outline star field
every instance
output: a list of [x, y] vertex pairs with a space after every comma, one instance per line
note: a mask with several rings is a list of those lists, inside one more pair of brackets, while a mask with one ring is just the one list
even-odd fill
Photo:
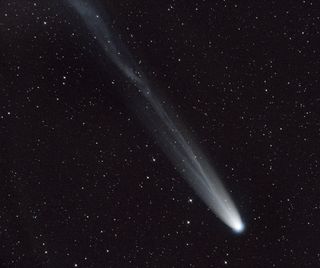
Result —
[[4, 0], [0, 2], [0, 260], [2, 267], [288, 267], [320, 267], [320, 200], [319, 196], [320, 154], [318, 143], [320, 135], [319, 50], [320, 22], [319, 3], [310, 1], [222, 1], [194, 0], [88, 1], [96, 4], [115, 35], [125, 44], [139, 66], [153, 82], [206, 153], [238, 207], [246, 229], [240, 234], [233, 232], [218, 219], [182, 177], [161, 149], [161, 144], [147, 131], [130, 104], [135, 96], [134, 87], [104, 55], [94, 34], [90, 33], [76, 13], [61, 0], [49, 1]]

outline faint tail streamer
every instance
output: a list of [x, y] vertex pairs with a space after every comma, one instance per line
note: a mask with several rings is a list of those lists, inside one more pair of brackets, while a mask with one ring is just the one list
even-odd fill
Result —
[[88, 29], [93, 35], [103, 50], [106, 58], [110, 60], [131, 82], [138, 90], [139, 94], [138, 101], [136, 97], [135, 111], [154, 137], [159, 141], [164, 152], [180, 173], [194, 189], [198, 195], [217, 216], [226, 224], [236, 232], [240, 232], [244, 230], [244, 225], [237, 209], [215, 171], [199, 148], [192, 140], [186, 129], [178, 119], [178, 117], [168, 105], [161, 99], [137, 65], [123, 43], [112, 34], [107, 24], [97, 8], [92, 3], [82, 0], [67, 0], [70, 6], [78, 13]]

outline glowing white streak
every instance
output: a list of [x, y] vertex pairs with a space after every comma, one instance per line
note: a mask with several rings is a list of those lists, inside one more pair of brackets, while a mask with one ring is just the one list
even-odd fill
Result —
[[[105, 22], [92, 5], [83, 1], [73, 0], [67, 0], [70, 4], [80, 15], [103, 49], [106, 55], [131, 82], [138, 88], [152, 108], [154, 113], [140, 110], [140, 114], [151, 131], [157, 130], [156, 138], [162, 142], [163, 150], [197, 193], [215, 214], [224, 222], [236, 232], [240, 232], [244, 230], [244, 225], [238, 212], [231, 198], [225, 189], [223, 185], [201, 151], [191, 140], [184, 127], [171, 116], [169, 110], [164, 108], [159, 99], [151, 89], [147, 80], [132, 59], [131, 55], [124, 47], [119, 40], [115, 41]], [[121, 47], [121, 51], [117, 48]]]

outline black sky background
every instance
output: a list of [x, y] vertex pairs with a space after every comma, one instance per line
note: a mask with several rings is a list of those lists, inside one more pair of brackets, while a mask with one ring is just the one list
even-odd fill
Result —
[[147, 131], [128, 104], [134, 95], [135, 89], [106, 57], [79, 17], [61, 1], [1, 0], [0, 5], [0, 179], [0, 259], [4, 267], [319, 267], [320, 253], [319, 142], [320, 126], [319, 107], [319, 7], [316, 2], [304, 1], [121, 1], [100, 1], [99, 5], [113, 31], [126, 45], [154, 86], [169, 102], [207, 154], [232, 196], [246, 225], [245, 233], [235, 234], [218, 219], [195, 194], [161, 151], [161, 147]]

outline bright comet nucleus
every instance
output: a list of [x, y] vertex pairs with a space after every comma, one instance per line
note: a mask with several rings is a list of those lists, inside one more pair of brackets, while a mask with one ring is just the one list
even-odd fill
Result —
[[238, 222], [233, 226], [233, 230], [238, 233], [240, 233], [244, 231], [245, 227], [243, 223], [242, 222]]

